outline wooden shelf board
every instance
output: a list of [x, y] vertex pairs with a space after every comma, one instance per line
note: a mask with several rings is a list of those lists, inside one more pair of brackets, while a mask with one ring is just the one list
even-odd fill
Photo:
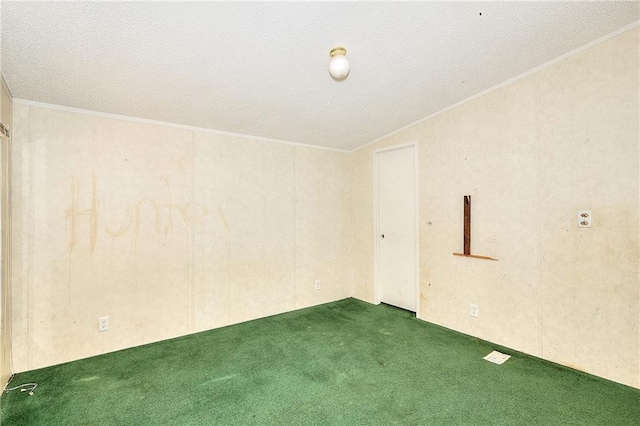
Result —
[[454, 252], [453, 255], [457, 256], [475, 258], [489, 260], [497, 261], [499, 260], [488, 256], [474, 255], [471, 254], [457, 253]]

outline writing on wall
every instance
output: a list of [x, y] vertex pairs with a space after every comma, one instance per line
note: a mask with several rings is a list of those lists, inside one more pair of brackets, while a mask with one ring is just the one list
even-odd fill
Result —
[[82, 184], [79, 178], [72, 178], [70, 188], [70, 206], [66, 211], [66, 227], [69, 236], [68, 243], [72, 251], [77, 245], [79, 231], [84, 227], [88, 227], [89, 243], [90, 252], [93, 253], [98, 242], [99, 236], [102, 232], [113, 237], [123, 236], [128, 232], [139, 232], [144, 221], [151, 217], [153, 222], [153, 228], [157, 234], [166, 235], [174, 230], [175, 221], [179, 220], [188, 227], [203, 223], [208, 212], [205, 206], [194, 201], [182, 202], [173, 202], [170, 180], [166, 177], [161, 178], [165, 188], [165, 193], [161, 200], [149, 197], [145, 197], [132, 201], [128, 201], [124, 210], [124, 218], [118, 223], [111, 217], [104, 217], [101, 211], [101, 207], [105, 200], [98, 191], [98, 183], [95, 173], [91, 179], [91, 193], [90, 202], [83, 205], [79, 202]]

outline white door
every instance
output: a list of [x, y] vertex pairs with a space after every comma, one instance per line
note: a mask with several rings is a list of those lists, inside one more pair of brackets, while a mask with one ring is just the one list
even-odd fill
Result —
[[377, 229], [378, 261], [378, 288], [380, 301], [415, 312], [417, 307], [416, 256], [416, 196], [415, 145], [377, 152], [377, 208], [378, 225]]

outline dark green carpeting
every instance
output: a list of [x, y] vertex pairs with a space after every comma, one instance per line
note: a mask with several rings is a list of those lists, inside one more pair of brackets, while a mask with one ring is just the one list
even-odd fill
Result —
[[375, 306], [351, 299], [337, 302], [150, 345], [20, 374], [14, 378], [12, 385], [33, 381], [39, 384], [33, 397], [19, 391], [3, 395], [1, 403], [1, 425], [153, 425], [326, 424], [517, 424], [640, 425], [640, 391], [511, 351], [513, 357], [500, 367], [481, 359], [497, 346], [420, 321], [407, 312], [383, 305]]

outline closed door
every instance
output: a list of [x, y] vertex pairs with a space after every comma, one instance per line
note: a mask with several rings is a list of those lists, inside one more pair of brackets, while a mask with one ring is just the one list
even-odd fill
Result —
[[412, 145], [376, 153], [377, 158], [378, 224], [377, 244], [378, 248], [378, 281], [380, 301], [392, 305], [415, 312], [417, 307], [416, 258], [416, 199], [415, 146]]

